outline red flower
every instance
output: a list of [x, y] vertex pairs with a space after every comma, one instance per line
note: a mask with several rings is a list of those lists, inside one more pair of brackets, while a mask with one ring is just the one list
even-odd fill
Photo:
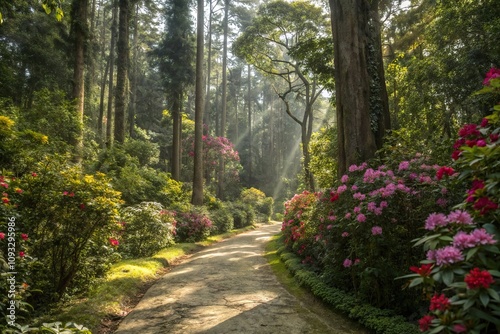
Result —
[[465, 124], [459, 131], [459, 136], [462, 137], [476, 137], [481, 135], [481, 134], [477, 129], [477, 125], [475, 124]]
[[480, 211], [480, 214], [483, 215], [489, 212], [489, 211], [493, 211], [498, 209], [498, 204], [493, 202], [487, 197], [481, 197], [474, 203], [473, 208], [476, 210]]
[[494, 280], [491, 274], [486, 270], [481, 271], [480, 269], [476, 267], [469, 272], [470, 273], [466, 275], [464, 280], [467, 285], [468, 289], [482, 288], [488, 289], [490, 286], [494, 281]]
[[331, 192], [330, 195], [330, 202], [336, 202], [334, 201], [338, 200], [339, 196], [339, 194], [335, 192]]
[[117, 239], [113, 238], [109, 238], [109, 241], [112, 246], [117, 246], [119, 245], [119, 241]]
[[83, 204], [80, 204], [79, 208], [82, 210], [86, 209], [85, 208], [85, 204], [81, 203]]
[[484, 80], [483, 81], [483, 85], [488, 86], [490, 85], [490, 80], [500, 77], [500, 69], [493, 68], [492, 67], [486, 75]]
[[500, 137], [500, 135], [498, 134], [490, 134], [490, 140], [492, 143], [497, 141]]
[[444, 175], [452, 176], [454, 173], [455, 172], [453, 168], [451, 167], [443, 166], [437, 171], [436, 176], [438, 180], [440, 180], [442, 179]]
[[37, 177], [38, 175], [38, 174], [34, 172], [30, 174], [34, 177]]
[[28, 241], [28, 234], [26, 234], [22, 233], [21, 236], [22, 239], [26, 241], [27, 239]]
[[439, 295], [439, 297], [436, 293], [431, 299], [430, 304], [430, 311], [441, 310], [439, 311], [444, 311], [450, 306], [450, 302], [448, 298], [443, 294]]
[[419, 267], [414, 266], [410, 267], [410, 270], [416, 273], [421, 276], [425, 276], [424, 277], [430, 276], [433, 264], [423, 264]]
[[3, 196], [2, 201], [3, 203], [8, 204], [10, 201], [8, 198], [4, 197]]
[[5, 233], [1, 232], [0, 233], [0, 240], [3, 240], [5, 237]]
[[20, 250], [19, 255], [20, 257], [24, 257], [25, 256], [25, 252], [21, 251]]
[[419, 329], [423, 332], [428, 330], [430, 327], [431, 323], [434, 318], [433, 316], [429, 315], [425, 315], [418, 321], [419, 325]]
[[483, 118], [480, 125], [482, 127], [487, 127], [489, 123], [488, 119], [487, 118]]

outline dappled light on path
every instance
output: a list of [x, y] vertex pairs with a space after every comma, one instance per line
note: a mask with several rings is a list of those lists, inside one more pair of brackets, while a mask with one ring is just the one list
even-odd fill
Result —
[[[121, 323], [115, 334], [200, 333], [288, 333], [321, 333], [332, 332], [328, 325], [317, 320], [312, 313], [302, 309], [301, 304], [278, 283], [263, 255], [265, 242], [274, 234], [279, 232], [280, 224], [264, 226], [256, 230], [242, 234], [207, 248], [193, 255], [187, 260], [174, 268], [149, 289], [140, 303]], [[335, 333], [354, 333], [338, 329]]]

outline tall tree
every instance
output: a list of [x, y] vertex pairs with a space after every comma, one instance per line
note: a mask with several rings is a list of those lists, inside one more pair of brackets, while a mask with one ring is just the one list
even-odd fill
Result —
[[195, 76], [193, 65], [194, 55], [194, 37], [192, 30], [189, 1], [181, 0], [168, 0], [166, 7], [165, 17], [166, 23], [166, 29], [164, 37], [159, 47], [155, 53], [158, 59], [158, 63], [160, 72], [163, 76], [163, 83], [166, 93], [168, 105], [172, 115], [173, 123], [173, 132], [171, 163], [171, 171], [173, 179], [180, 180], [181, 160], [181, 137], [183, 101], [186, 94], [186, 89], [193, 84], [193, 80]]
[[87, 19], [88, 13], [88, 0], [74, 0], [72, 4], [71, 16], [72, 18], [72, 33], [74, 40], [74, 66], [73, 79], [72, 98], [74, 99], [81, 126], [81, 130], [76, 143], [76, 153], [75, 157], [76, 161], [81, 161], [83, 152], [83, 130], [85, 86], [84, 85], [85, 79], [84, 75], [85, 63], [85, 47], [87, 39], [88, 29]]
[[336, 101], [338, 137], [339, 144], [338, 153], [338, 172], [341, 176], [351, 164], [356, 164], [374, 157], [377, 148], [381, 146], [383, 136], [390, 127], [390, 121], [383, 68], [380, 38], [380, 22], [378, 14], [378, 0], [373, 1], [361, 0], [329, 0], [330, 7], [333, 36], [335, 67]]
[[197, 41], [196, 45], [197, 49], [196, 54], [196, 71], [195, 94], [195, 129], [194, 152], [194, 168], [192, 200], [191, 201], [193, 205], [202, 206], [203, 204], [203, 143], [202, 139], [203, 133], [204, 91], [203, 83], [204, 83], [203, 63], [204, 59], [204, 0], [197, 0]]
[[128, 68], [129, 62], [129, 24], [131, 4], [129, 0], [119, 0], [119, 17], [118, 30], [117, 53], [117, 76], [116, 81], [115, 104], [114, 140], [120, 143], [124, 143], [125, 139], [125, 119], [127, 96]]

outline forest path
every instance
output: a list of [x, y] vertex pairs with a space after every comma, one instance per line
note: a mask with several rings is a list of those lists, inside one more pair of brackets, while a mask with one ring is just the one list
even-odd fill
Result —
[[330, 333], [341, 334], [366, 332], [332, 312], [323, 308], [318, 312], [316, 307], [312, 309], [289, 293], [278, 281], [264, 255], [265, 244], [272, 236], [280, 231], [280, 224], [262, 225], [255, 230], [241, 234], [206, 248], [194, 254], [182, 263], [176, 266], [153, 285], [132, 312], [127, 315], [120, 324], [115, 334], [146, 334], [177, 333], [181, 334], [204, 333], [240, 333], [279, 334]]

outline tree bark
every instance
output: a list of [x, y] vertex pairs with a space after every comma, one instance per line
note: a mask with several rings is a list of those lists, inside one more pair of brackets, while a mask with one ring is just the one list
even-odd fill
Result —
[[88, 0], [75, 0], [72, 4], [72, 30], [74, 38], [74, 61], [73, 84], [72, 96], [74, 100], [78, 116], [81, 129], [76, 140], [75, 146], [76, 150], [75, 155], [75, 161], [81, 162], [83, 153], [83, 135], [84, 101], [85, 92], [84, 83], [85, 55], [85, 47], [88, 31], [87, 23], [88, 9]]
[[117, 49], [117, 69], [116, 90], [115, 105], [114, 140], [119, 143], [124, 143], [125, 139], [125, 117], [127, 93], [126, 90], [129, 59], [129, 20], [130, 4], [129, 0], [119, 0], [119, 23]]
[[177, 181], [181, 180], [180, 179], [181, 159], [181, 114], [182, 94], [178, 93], [174, 95], [172, 108], [173, 128], [172, 152], [171, 169], [172, 178]]
[[203, 72], [204, 50], [204, 0], [197, 0], [197, 42], [196, 65], [195, 101], [195, 131], [194, 164], [193, 189], [192, 196], [192, 204], [198, 206], [203, 205], [203, 144], [202, 140], [203, 132], [203, 115], [204, 101]]
[[118, 0], [114, 0], [113, 4], [111, 33], [110, 44], [109, 61], [110, 63], [109, 68], [108, 101], [107, 110], [106, 133], [106, 145], [108, 148], [112, 146], [113, 142], [113, 121], [114, 117], [113, 108], [114, 94], [115, 96], [114, 87], [114, 80], [115, 48], [117, 29], [117, 24]]
[[367, 0], [329, 0], [331, 10], [335, 65], [336, 105], [339, 147], [338, 168], [339, 176], [345, 173], [350, 165], [366, 161], [374, 157], [377, 147], [375, 136], [371, 128], [370, 109], [370, 79], [368, 71], [368, 38], [367, 33], [370, 7]]

